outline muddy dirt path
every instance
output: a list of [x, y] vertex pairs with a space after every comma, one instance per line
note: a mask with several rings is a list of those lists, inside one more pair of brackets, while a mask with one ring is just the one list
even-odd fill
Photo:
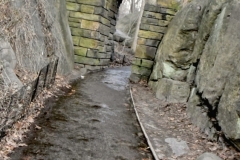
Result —
[[128, 78], [130, 74], [130, 67], [122, 67], [124, 68], [110, 69], [100, 72], [87, 75], [84, 79], [73, 85], [75, 92], [62, 97], [57, 101], [50, 105], [49, 110], [36, 121], [38, 121], [36, 130], [29, 134], [32, 136], [25, 141], [28, 146], [19, 148], [11, 155], [11, 159], [16, 160], [87, 160], [151, 160], [152, 156], [149, 150], [142, 133], [131, 105], [128, 87]]

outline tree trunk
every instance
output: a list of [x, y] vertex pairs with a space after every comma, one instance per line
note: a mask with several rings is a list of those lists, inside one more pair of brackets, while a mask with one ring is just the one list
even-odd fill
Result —
[[131, 0], [131, 4], [130, 13], [133, 13], [135, 9], [135, 0]]
[[142, 0], [141, 10], [140, 11], [140, 15], [136, 26], [136, 30], [134, 34], [132, 46], [132, 49], [135, 53], [137, 45], [138, 34], [140, 26], [143, 13], [144, 12], [145, 0]]

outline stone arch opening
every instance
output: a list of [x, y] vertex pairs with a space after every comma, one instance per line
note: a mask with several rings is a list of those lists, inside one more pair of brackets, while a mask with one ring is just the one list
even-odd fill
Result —
[[[81, 0], [67, 0], [67, 6], [69, 22], [74, 46], [74, 50], [75, 66], [79, 68], [85, 68], [88, 70], [98, 70], [106, 67], [110, 64], [112, 56], [114, 52], [114, 37], [113, 35], [116, 30], [116, 25], [117, 15], [119, 11], [119, 7], [123, 0], [93, 0], [89, 1]], [[142, 80], [148, 80], [151, 74], [153, 68], [155, 55], [156, 55], [157, 49], [167, 29], [169, 23], [175, 14], [177, 10], [173, 4], [175, 4], [176, 0], [151, 0], [149, 1], [145, 1], [138, 32], [137, 33], [136, 50], [134, 54], [135, 57], [132, 62], [132, 73], [130, 79], [135, 82]]]

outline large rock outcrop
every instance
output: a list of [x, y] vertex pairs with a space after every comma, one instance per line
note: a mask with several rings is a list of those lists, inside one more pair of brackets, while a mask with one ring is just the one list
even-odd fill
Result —
[[[186, 102], [189, 94], [190, 87], [188, 81], [192, 80], [190, 74], [192, 69], [191, 66], [196, 61], [197, 57], [193, 54], [193, 50], [194, 46], [196, 40], [201, 19], [202, 19], [203, 12], [208, 3], [205, 1], [196, 1], [184, 9], [180, 11], [172, 21], [169, 26], [167, 32], [164, 37], [158, 49], [157, 54], [155, 58], [155, 63], [153, 71], [150, 78], [150, 85], [157, 90], [159, 86], [161, 89], [161, 79], [165, 77], [165, 81], [169, 81], [170, 85], [176, 87], [169, 87], [170, 92], [174, 92], [179, 86], [180, 89], [183, 84], [186, 85], [186, 90], [179, 90], [178, 94], [182, 94], [186, 96], [175, 99], [182, 102]], [[166, 97], [165, 95], [165, 100], [169, 102], [176, 102], [171, 100], [171, 94]], [[178, 83], [171, 83], [170, 81], [178, 81]], [[161, 97], [161, 95], [157, 94], [157, 97]], [[185, 94], [186, 91], [188, 94]]]
[[[68, 24], [66, 6], [65, 1], [59, 0], [53, 0], [49, 1], [45, 0], [19, 0], [17, 1], [5, 1], [0, 4], [1, 13], [0, 30], [1, 28], [0, 37], [0, 106], [1, 110], [0, 115], [0, 139], [6, 135], [6, 130], [12, 127], [14, 123], [18, 122], [24, 118], [38, 114], [40, 108], [42, 107], [38, 104], [34, 105], [30, 105], [40, 94], [43, 90], [48, 89], [52, 86], [55, 80], [57, 72], [64, 75], [69, 74], [73, 68], [73, 45], [70, 30]], [[25, 73], [30, 73], [29, 75], [25, 75]], [[22, 72], [26, 70], [29, 72]], [[15, 73], [17, 70], [17, 76]], [[21, 82], [22, 79], [25, 82]]]
[[[193, 122], [212, 138], [216, 138], [218, 132], [222, 132], [227, 138], [231, 140], [240, 148], [240, 118], [239, 106], [240, 104], [240, 85], [239, 81], [240, 73], [239, 65], [240, 59], [240, 44], [239, 46], [240, 34], [238, 31], [240, 27], [239, 17], [240, 13], [240, 4], [238, 0], [194, 0], [177, 14], [170, 24], [168, 30], [163, 39], [158, 49], [154, 67], [150, 79], [149, 83], [156, 92], [157, 96], [161, 98], [165, 96], [165, 100], [169, 102], [176, 102], [176, 94], [179, 95], [178, 102], [187, 102], [187, 111]], [[171, 82], [173, 87], [168, 87], [168, 94], [166, 97], [161, 90], [166, 89], [162, 86], [165, 81]], [[182, 89], [183, 84], [189, 87], [185, 89]]]
[[13, 11], [15, 17], [16, 17], [22, 20], [17, 22], [17, 24], [14, 28], [16, 31], [15, 39], [12, 41], [14, 46], [18, 63], [23, 67], [34, 72], [39, 72], [40, 69], [57, 56], [60, 58], [59, 63], [58, 69], [58, 73], [62, 74], [66, 74], [70, 73], [73, 68], [73, 44], [69, 27], [67, 14], [66, 7], [66, 2], [61, 0], [53, 0], [49, 1], [43, 0], [19, 0], [17, 1], [11, 1], [10, 6]]
[[67, 74], [71, 72], [73, 68], [74, 64], [74, 58], [73, 43], [71, 35], [71, 32], [69, 27], [68, 18], [65, 0], [52, 0], [48, 2], [52, 4], [53, 5], [48, 6], [49, 11], [51, 11], [51, 7], [53, 6], [55, 8], [56, 18], [55, 28], [52, 29], [52, 31], [58, 39], [59, 47], [61, 51], [60, 53], [56, 53], [60, 58], [59, 63], [58, 72], [62, 74]]

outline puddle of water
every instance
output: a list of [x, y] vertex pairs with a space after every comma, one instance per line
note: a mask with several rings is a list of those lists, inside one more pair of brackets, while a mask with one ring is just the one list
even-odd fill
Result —
[[[118, 91], [125, 90], [129, 80], [125, 77], [129, 77], [131, 73], [131, 71], [129, 70], [108, 70], [105, 72], [106, 74], [105, 78], [103, 78], [102, 82], [107, 86], [113, 89]], [[110, 76], [107, 75], [112, 75]]]

